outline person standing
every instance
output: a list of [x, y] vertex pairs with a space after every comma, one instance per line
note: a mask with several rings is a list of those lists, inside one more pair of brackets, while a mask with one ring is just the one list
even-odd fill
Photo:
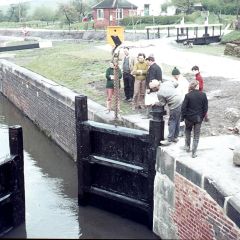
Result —
[[[191, 70], [192, 70], [195, 76], [195, 78], [199, 83], [199, 91], [203, 91], [204, 83], [204, 81], [200, 73], [199, 67], [196, 65], [194, 66], [193, 66]], [[204, 118], [204, 121], [208, 122], [209, 120], [207, 113], [206, 114]]]
[[203, 91], [204, 82], [199, 70], [199, 67], [195, 65], [196, 66], [191, 67], [193, 68], [191, 69], [195, 76], [195, 78], [199, 83], [199, 91]]
[[207, 97], [205, 93], [199, 90], [199, 82], [196, 80], [194, 80], [190, 82], [189, 87], [189, 93], [185, 95], [185, 97], [181, 108], [181, 112], [182, 116], [181, 117], [185, 122], [185, 145], [184, 147], [187, 152], [190, 152], [191, 138], [191, 133], [193, 129], [192, 157], [194, 158], [198, 156], [196, 154], [200, 136], [201, 125], [205, 115], [207, 113], [208, 107], [208, 101]]
[[161, 141], [161, 145], [165, 145], [166, 146], [178, 141], [179, 131], [180, 122], [181, 118], [181, 111], [182, 97], [178, 90], [176, 88], [178, 85], [178, 83], [170, 80], [171, 81], [164, 81], [162, 84], [160, 81], [154, 80], [149, 83], [149, 85], [150, 89], [154, 89], [159, 91], [157, 93], [158, 101], [155, 105], [163, 106], [167, 105], [169, 109], [168, 131], [168, 136], [167, 140]]
[[[106, 80], [107, 78], [106, 86], [107, 100], [106, 104], [107, 108], [107, 111], [110, 112], [112, 108], [112, 98], [114, 94], [114, 64], [111, 60], [109, 68], [107, 68], [106, 73]], [[122, 73], [119, 67], [118, 70], [118, 76], [120, 80], [122, 77]]]
[[129, 48], [128, 47], [124, 47], [124, 55], [122, 68], [123, 74], [124, 90], [125, 96], [125, 100], [131, 102], [133, 97], [134, 89], [134, 77], [131, 73], [133, 69], [134, 65], [134, 58], [130, 56], [129, 52]]
[[182, 97], [182, 101], [184, 100], [185, 94], [189, 93], [188, 92], [189, 87], [189, 83], [187, 79], [182, 76], [181, 73], [177, 67], [174, 67], [173, 71], [172, 69], [172, 75], [174, 80], [177, 81], [178, 84], [177, 89], [180, 93]]
[[152, 56], [148, 56], [150, 57], [146, 58], [146, 61], [149, 67], [147, 72], [146, 79], [146, 89], [149, 89], [150, 90], [149, 86], [149, 82], [154, 79], [157, 80], [162, 81], [162, 71], [159, 65], [155, 62], [155, 58]]
[[151, 107], [148, 105], [147, 104], [148, 101], [147, 100], [151, 91], [150, 86], [149, 88], [149, 83], [153, 80], [163, 81], [162, 80], [162, 71], [159, 65], [155, 62], [155, 58], [152, 56], [148, 56], [150, 57], [146, 58], [146, 61], [148, 65], [148, 69], [146, 77], [146, 92], [145, 96], [146, 100], [145, 104], [147, 109], [146, 116], [147, 114], [147, 118], [150, 118], [150, 111]]
[[[182, 76], [178, 68], [177, 67], [173, 67], [175, 68], [172, 70], [173, 81], [177, 81], [178, 84], [177, 89], [182, 97], [182, 103], [183, 101], [185, 96], [188, 92], [189, 84], [188, 80]], [[180, 126], [179, 137], [185, 136], [184, 135], [184, 121], [182, 121], [180, 122]]]
[[133, 105], [133, 110], [144, 108], [144, 100], [146, 85], [146, 76], [148, 68], [148, 66], [146, 62], [145, 61], [145, 54], [143, 53], [139, 53], [138, 56], [137, 61], [134, 65], [134, 66], [133, 70], [131, 74], [135, 76], [134, 88]]

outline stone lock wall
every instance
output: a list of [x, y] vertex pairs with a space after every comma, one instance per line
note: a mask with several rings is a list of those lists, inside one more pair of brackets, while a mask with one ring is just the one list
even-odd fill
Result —
[[[0, 60], [0, 91], [31, 120], [49, 137], [54, 141], [66, 152], [72, 156], [75, 161], [76, 159], [76, 154], [77, 150], [76, 145], [76, 134], [75, 111], [75, 98], [78, 94], [52, 81], [26, 69], [18, 66], [17, 65], [5, 60]], [[113, 124], [114, 120], [114, 113], [106, 114], [106, 108], [88, 98], [88, 119], [99, 122]], [[123, 117], [121, 124], [126, 127], [139, 128], [136, 124], [129, 121]]]
[[163, 239], [236, 239], [240, 239], [240, 228], [239, 210], [232, 200], [228, 201], [224, 198], [224, 194], [215, 186], [211, 180], [199, 174], [178, 161], [159, 148], [157, 158], [157, 162], [156, 166], [157, 170], [154, 186], [154, 220], [153, 231]]
[[75, 114], [74, 99], [76, 94], [65, 88], [45, 78], [26, 69], [20, 67], [5, 60], [1, 60], [0, 65], [0, 88], [3, 94], [38, 126], [42, 130], [62, 148], [73, 157], [76, 157], [75, 123]]
[[[72, 156], [75, 161], [76, 159], [76, 134], [75, 111], [75, 99], [76, 93], [58, 84], [35, 73], [4, 60], [0, 60], [0, 91], [31, 120], [49, 137], [54, 141], [66, 152]], [[110, 113], [106, 116], [104, 107], [88, 99], [88, 116], [89, 120], [94, 120], [100, 122], [104, 122], [108, 123], [112, 121], [113, 117]]]

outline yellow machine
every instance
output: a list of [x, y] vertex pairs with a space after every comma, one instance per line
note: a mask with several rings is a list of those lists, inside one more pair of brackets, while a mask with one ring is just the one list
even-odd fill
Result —
[[[116, 44], [119, 45], [124, 41], [124, 27], [120, 26], [108, 26], [107, 29], [107, 43], [113, 46], [115, 46]], [[115, 40], [118, 41], [114, 43], [113, 39], [117, 39]], [[119, 39], [121, 42], [121, 43], [117, 40]]]

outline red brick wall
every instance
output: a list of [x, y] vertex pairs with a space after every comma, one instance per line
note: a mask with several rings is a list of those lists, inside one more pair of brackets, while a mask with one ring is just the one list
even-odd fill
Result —
[[177, 227], [177, 233], [180, 239], [208, 239], [206, 240], [215, 239], [239, 239], [240, 237], [239, 230], [236, 226], [225, 214], [221, 207], [202, 189], [198, 187], [179, 174], [175, 172], [175, 208], [172, 213], [171, 216]]
[[[103, 29], [107, 27], [108, 26], [114, 26], [118, 25], [118, 22], [116, 18], [116, 9], [104, 9], [104, 19], [97, 19], [97, 11], [96, 8], [93, 12], [93, 16], [95, 28], [98, 29]], [[129, 9], [123, 9], [123, 17], [125, 17], [129, 16]], [[110, 15], [112, 15], [112, 19], [110, 22]]]

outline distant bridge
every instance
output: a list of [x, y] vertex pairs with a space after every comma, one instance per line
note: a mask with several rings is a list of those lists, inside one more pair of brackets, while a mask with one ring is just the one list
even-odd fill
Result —
[[[160, 30], [163, 29], [167, 30], [167, 36], [170, 37], [170, 30], [175, 29], [177, 30], [177, 37], [176, 42], [178, 43], [182, 43], [186, 41], [190, 41], [195, 45], [202, 45], [211, 43], [215, 42], [219, 42], [222, 34], [222, 28], [223, 24], [177, 24], [173, 25], [166, 25], [146, 26], [145, 28], [147, 31], [147, 39], [150, 39], [150, 30], [156, 31], [157, 29], [157, 37], [160, 38]], [[198, 31], [202, 29], [204, 31], [203, 35], [200, 35]], [[215, 30], [216, 30], [218, 27], [219, 31], [217, 35]], [[210, 35], [209, 33], [210, 29], [210, 27], [212, 31]], [[192, 31], [189, 30], [193, 30], [193, 32], [194, 33], [190, 35], [190, 33], [192, 33]]]

